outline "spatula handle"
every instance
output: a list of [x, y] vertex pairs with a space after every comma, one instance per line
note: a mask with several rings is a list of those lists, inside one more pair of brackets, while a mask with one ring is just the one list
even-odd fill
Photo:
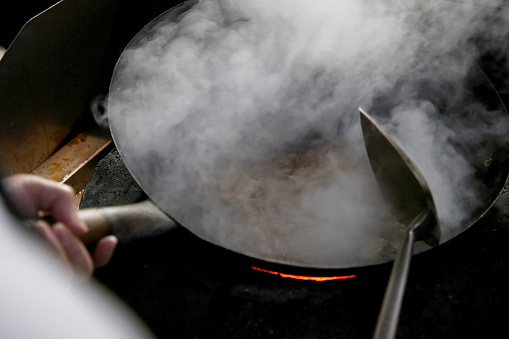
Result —
[[378, 339], [394, 338], [396, 332], [402, 301], [404, 294], [410, 264], [412, 256], [415, 239], [415, 233], [411, 229], [405, 238], [402, 246], [394, 262], [391, 272], [390, 278], [386, 289], [382, 306], [378, 319], [375, 331], [373, 338]]

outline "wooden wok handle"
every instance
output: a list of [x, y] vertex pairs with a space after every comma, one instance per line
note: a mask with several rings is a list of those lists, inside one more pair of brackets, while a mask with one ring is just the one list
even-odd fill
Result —
[[112, 228], [102, 213], [101, 213], [99, 208], [89, 208], [78, 211], [79, 218], [83, 220], [88, 227], [89, 231], [79, 237], [87, 247], [96, 243], [103, 237], [112, 233]]
[[120, 241], [126, 241], [138, 238], [159, 235], [177, 227], [175, 220], [173, 220], [163, 212], [150, 200], [146, 200], [141, 202], [133, 204], [119, 206], [96, 208], [88, 208], [77, 211], [80, 218], [86, 223], [90, 230], [89, 232], [80, 237], [87, 246], [95, 243], [103, 237], [109, 234], [112, 234], [118, 237]]

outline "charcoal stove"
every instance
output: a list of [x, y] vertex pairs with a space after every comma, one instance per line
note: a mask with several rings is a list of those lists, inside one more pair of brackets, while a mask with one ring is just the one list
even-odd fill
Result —
[[[148, 325], [158, 337], [203, 338], [263, 338], [272, 336], [286, 338], [364, 338], [372, 335], [391, 266], [387, 264], [354, 269], [336, 270], [308, 270], [269, 264], [251, 259], [212, 245], [197, 238], [182, 228], [175, 228], [163, 236], [135, 240], [129, 243], [121, 243], [110, 265], [96, 272], [95, 278], [125, 301]], [[410, 273], [398, 330], [398, 338], [423, 338], [480, 336], [493, 337], [503, 332], [509, 317], [507, 306], [509, 302], [509, 257], [504, 246], [509, 239], [509, 195], [507, 186], [496, 204], [479, 222], [457, 237], [435, 249], [415, 256]], [[100, 161], [86, 187], [81, 200], [81, 208], [124, 204], [142, 200], [146, 197], [127, 171], [114, 148]], [[507, 106], [509, 91], [503, 84], [504, 76], [487, 55], [483, 61], [483, 67], [496, 85]], [[353, 278], [321, 282], [297, 280], [255, 270], [252, 266], [271, 271], [306, 276], [356, 276]]]

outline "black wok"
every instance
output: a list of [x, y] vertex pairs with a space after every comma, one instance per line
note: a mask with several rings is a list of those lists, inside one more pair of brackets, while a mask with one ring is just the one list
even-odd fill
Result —
[[[317, 208], [314, 219], [310, 218], [295, 226], [287, 219], [267, 215], [264, 208], [276, 205], [290, 214], [301, 212], [300, 204], [293, 213], [291, 205], [298, 201], [305, 205], [307, 199], [294, 198], [300, 193], [303, 182], [326, 186], [332, 184], [320, 175], [305, 179], [287, 190], [276, 183], [277, 179], [288, 181], [290, 170], [286, 166], [283, 178], [277, 174], [278, 167], [271, 167], [279, 158], [272, 156], [263, 159], [261, 172], [251, 173], [259, 164], [248, 154], [242, 152], [241, 159], [230, 158], [227, 150], [209, 159], [208, 152], [214, 145], [208, 125], [213, 119], [202, 124], [200, 112], [179, 107], [158, 107], [150, 104], [144, 111], [143, 101], [136, 107], [123, 105], [126, 95], [135, 94], [144, 76], [130, 71], [132, 55], [143, 51], [142, 47], [155, 39], [154, 31], [171, 23], [179, 23], [197, 2], [191, 1], [178, 6], [161, 15], [150, 23], [134, 37], [117, 64], [110, 87], [109, 110], [110, 126], [114, 141], [125, 164], [137, 182], [156, 206], [167, 215], [199, 237], [230, 250], [267, 261], [297, 266], [323, 268], [343, 268], [378, 264], [393, 260], [405, 232], [382, 210], [362, 226], [364, 231], [373, 235], [353, 236], [344, 242], [340, 229], [352, 227], [347, 220], [338, 219], [322, 227], [321, 209]], [[442, 243], [454, 237], [475, 223], [493, 204], [504, 186], [509, 172], [507, 143], [500, 143], [490, 137], [478, 136], [480, 147], [478, 152], [468, 157], [468, 162], [475, 174], [476, 194], [466, 204], [470, 209], [459, 224], [441, 239]], [[475, 67], [466, 80], [453, 80], [444, 85], [457, 86], [462, 98], [450, 104], [437, 88], [437, 84], [427, 79], [413, 83], [415, 96], [433, 102], [451, 124], [460, 123], [465, 116], [474, 114], [471, 103], [480, 101], [490, 113], [488, 117], [491, 121], [508, 120], [507, 112], [488, 78]], [[335, 137], [316, 135], [311, 128], [302, 135], [278, 148], [280, 154], [306, 159], [308, 153], [345, 154], [353, 160], [347, 167], [358, 176], [362, 199], [373, 199], [360, 207], [359, 217], [378, 203], [377, 186], [364, 153], [344, 149], [341, 142], [337, 143]], [[390, 117], [391, 111], [408, 92], [396, 85], [393, 92], [380, 94], [367, 109], [370, 114], [381, 121]], [[264, 205], [255, 205], [256, 211], [236, 198], [247, 190], [250, 195], [248, 201], [268, 193], [273, 185], [284, 192], [282, 200], [272, 201]], [[148, 123], [149, 129], [138, 129], [155, 116], [179, 116], [170, 125], [163, 119]], [[362, 141], [360, 122], [356, 120], [349, 135]], [[168, 30], [165, 37], [171, 42], [176, 31]], [[425, 244], [416, 247], [416, 253], [429, 249]], [[241, 192], [235, 191], [238, 181], [246, 188]], [[320, 200], [326, 204], [342, 204], [342, 201]], [[270, 183], [265, 182], [259, 173], [268, 174]], [[161, 74], [148, 72], [154, 76], [166, 76], [161, 70]], [[331, 173], [331, 180], [338, 178], [337, 173]], [[168, 96], [183, 94], [169, 91]], [[351, 115], [357, 117], [356, 106]], [[176, 77], [170, 81], [181, 81]], [[201, 86], [197, 78], [196, 86]]]

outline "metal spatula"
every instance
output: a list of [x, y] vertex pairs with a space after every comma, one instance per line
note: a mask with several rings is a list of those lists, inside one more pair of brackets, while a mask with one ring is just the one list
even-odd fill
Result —
[[424, 241], [431, 246], [438, 245], [440, 238], [440, 230], [436, 210], [431, 192], [425, 179], [417, 167], [405, 153], [369, 115], [359, 108], [363, 134], [369, 160], [379, 187], [384, 198], [391, 208], [394, 215], [401, 223], [408, 226], [408, 231], [398, 255], [395, 259], [374, 334], [374, 338], [393, 338], [395, 334], [408, 274], [414, 243], [418, 241]]

